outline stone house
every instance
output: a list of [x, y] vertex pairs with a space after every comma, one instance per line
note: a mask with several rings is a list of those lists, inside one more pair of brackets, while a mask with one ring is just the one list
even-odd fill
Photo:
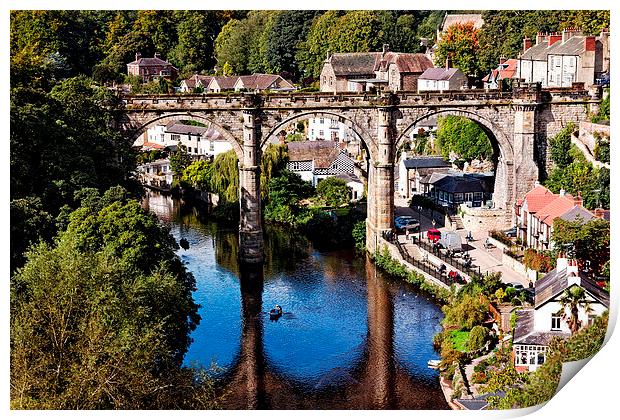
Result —
[[585, 303], [578, 306], [578, 317], [581, 328], [590, 325], [595, 318], [603, 314], [609, 307], [609, 293], [597, 286], [595, 282], [578, 269], [578, 260], [570, 260], [561, 255], [557, 261], [556, 268], [535, 283], [535, 290], [534, 307], [517, 311], [516, 325], [513, 336], [513, 353], [515, 369], [520, 372], [534, 371], [544, 363], [548, 347], [554, 336], [564, 339], [570, 337], [571, 331], [569, 327], [570, 308], [562, 306], [561, 299], [567, 290], [574, 286], [579, 287], [585, 291]]
[[517, 73], [518, 64], [518, 60], [514, 59], [510, 59], [500, 58], [498, 67], [494, 69], [487, 75], [482, 79], [484, 88], [487, 89], [497, 89], [501, 87], [503, 79], [509, 81], [515, 78]]
[[547, 250], [553, 248], [552, 236], [553, 232], [553, 222], [558, 218], [569, 221], [579, 220], [587, 222], [596, 216], [582, 206], [583, 201], [580, 195], [574, 197], [561, 189], [560, 194], [555, 194], [537, 182], [535, 188], [528, 192], [523, 199], [516, 201], [515, 212], [517, 231], [517, 236], [525, 246], [540, 250]]
[[433, 67], [432, 61], [423, 54], [391, 52], [386, 44], [381, 52], [351, 53], [335, 53], [328, 56], [324, 63], [320, 78], [320, 91], [325, 92], [368, 91], [373, 89], [388, 89], [392, 91], [415, 91], [417, 84], [417, 78], [427, 69]]
[[214, 76], [209, 76], [196, 74], [187, 79], [182, 80], [180, 84], [180, 92], [194, 92], [198, 90], [206, 91], [207, 88], [213, 77]]
[[278, 75], [272, 74], [263, 74], [255, 73], [251, 75], [245, 75], [239, 76], [233, 87], [235, 91], [241, 91], [241, 90], [257, 92], [266, 90], [287, 92], [295, 90], [295, 86], [291, 83]]
[[403, 153], [403, 158], [399, 162], [398, 191], [402, 198], [409, 198], [413, 195], [423, 193], [423, 187], [420, 182], [424, 177], [433, 173], [447, 173], [452, 165], [440, 156], [417, 156], [407, 159]]
[[586, 90], [605, 74], [609, 74], [610, 63], [609, 34], [608, 30], [603, 30], [599, 36], [584, 36], [579, 29], [568, 28], [559, 33], [547, 34], [539, 33], [536, 37], [536, 43], [532, 46], [532, 40], [526, 37], [523, 41], [523, 51], [518, 60], [518, 66], [517, 77], [525, 80], [526, 83], [540, 82], [543, 87], [571, 87], [573, 83], [583, 83]]
[[430, 68], [424, 71], [419, 77], [417, 81], [417, 88], [418, 92], [429, 91], [458, 90], [468, 86], [468, 78], [460, 69], [456, 68], [447, 67], [445, 68]]
[[160, 77], [175, 79], [178, 74], [178, 70], [170, 63], [160, 58], [159, 53], [155, 53], [153, 58], [142, 57], [139, 51], [135, 56], [135, 61], [128, 63], [127, 66], [128, 75], [138, 76], [142, 78], [143, 82], [147, 82]]

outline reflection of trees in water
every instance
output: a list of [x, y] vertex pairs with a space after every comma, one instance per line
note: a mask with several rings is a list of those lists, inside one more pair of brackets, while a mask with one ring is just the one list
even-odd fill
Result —
[[278, 273], [295, 269], [300, 260], [306, 259], [312, 250], [310, 241], [302, 234], [293, 230], [271, 225], [266, 225], [264, 238], [265, 242], [265, 276], [270, 277]]

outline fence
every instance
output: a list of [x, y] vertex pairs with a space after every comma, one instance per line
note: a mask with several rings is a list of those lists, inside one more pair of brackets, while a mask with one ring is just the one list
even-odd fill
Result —
[[[480, 267], [472, 263], [471, 264], [467, 264], [453, 257], [447, 250], [443, 250], [414, 236], [413, 239], [413, 243], [417, 245], [422, 249], [434, 255], [443, 261], [449, 264], [465, 273], [470, 276], [476, 275], [481, 276], [481, 272]], [[488, 271], [486, 273], [488, 276]]]
[[390, 231], [388, 231], [383, 233], [383, 238], [397, 247], [402, 258], [408, 263], [448, 286], [457, 283], [455, 280], [449, 277], [446, 269], [441, 270], [430, 262], [418, 260], [411, 256], [405, 248], [399, 241], [397, 235]]

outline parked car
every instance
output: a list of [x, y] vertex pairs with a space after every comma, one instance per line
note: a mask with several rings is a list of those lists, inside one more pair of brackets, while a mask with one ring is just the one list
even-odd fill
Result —
[[504, 232], [505, 235], [509, 237], [516, 237], [517, 235], [517, 227], [515, 226], [505, 231]]
[[441, 232], [437, 229], [429, 229], [426, 234], [429, 241], [434, 243], [438, 242], [441, 238]]
[[508, 283], [508, 286], [513, 288], [519, 293], [525, 290], [525, 288], [522, 284], [515, 282], [511, 282], [513, 283]]
[[400, 216], [394, 219], [395, 229], [398, 231], [404, 231], [406, 227], [408, 229], [412, 229], [416, 230], [419, 229], [420, 225], [419, 221], [415, 218], [411, 216]]

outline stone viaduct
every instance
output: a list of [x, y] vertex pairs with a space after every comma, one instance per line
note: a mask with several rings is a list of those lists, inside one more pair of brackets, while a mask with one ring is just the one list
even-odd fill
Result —
[[394, 169], [396, 152], [419, 121], [435, 115], [457, 115], [467, 117], [479, 124], [491, 139], [497, 158], [494, 198], [495, 209], [505, 217], [506, 228], [510, 224], [515, 199], [524, 195], [551, 165], [548, 155], [547, 138], [552, 137], [568, 123], [586, 121], [589, 115], [598, 111], [601, 90], [559, 89], [541, 89], [538, 84], [515, 87], [511, 93], [492, 90], [472, 90], [419, 93], [407, 92], [371, 94], [367, 93], [322, 93], [262, 94], [136, 95], [121, 97], [123, 108], [116, 123], [118, 129], [131, 139], [135, 139], [151, 126], [177, 120], [195, 120], [217, 129], [232, 145], [239, 159], [240, 207], [240, 262], [259, 263], [263, 260], [263, 248], [260, 193], [260, 161], [262, 151], [290, 124], [316, 116], [338, 120], [352, 129], [360, 138], [367, 152], [368, 170], [367, 249], [373, 253], [379, 236], [393, 227]]

